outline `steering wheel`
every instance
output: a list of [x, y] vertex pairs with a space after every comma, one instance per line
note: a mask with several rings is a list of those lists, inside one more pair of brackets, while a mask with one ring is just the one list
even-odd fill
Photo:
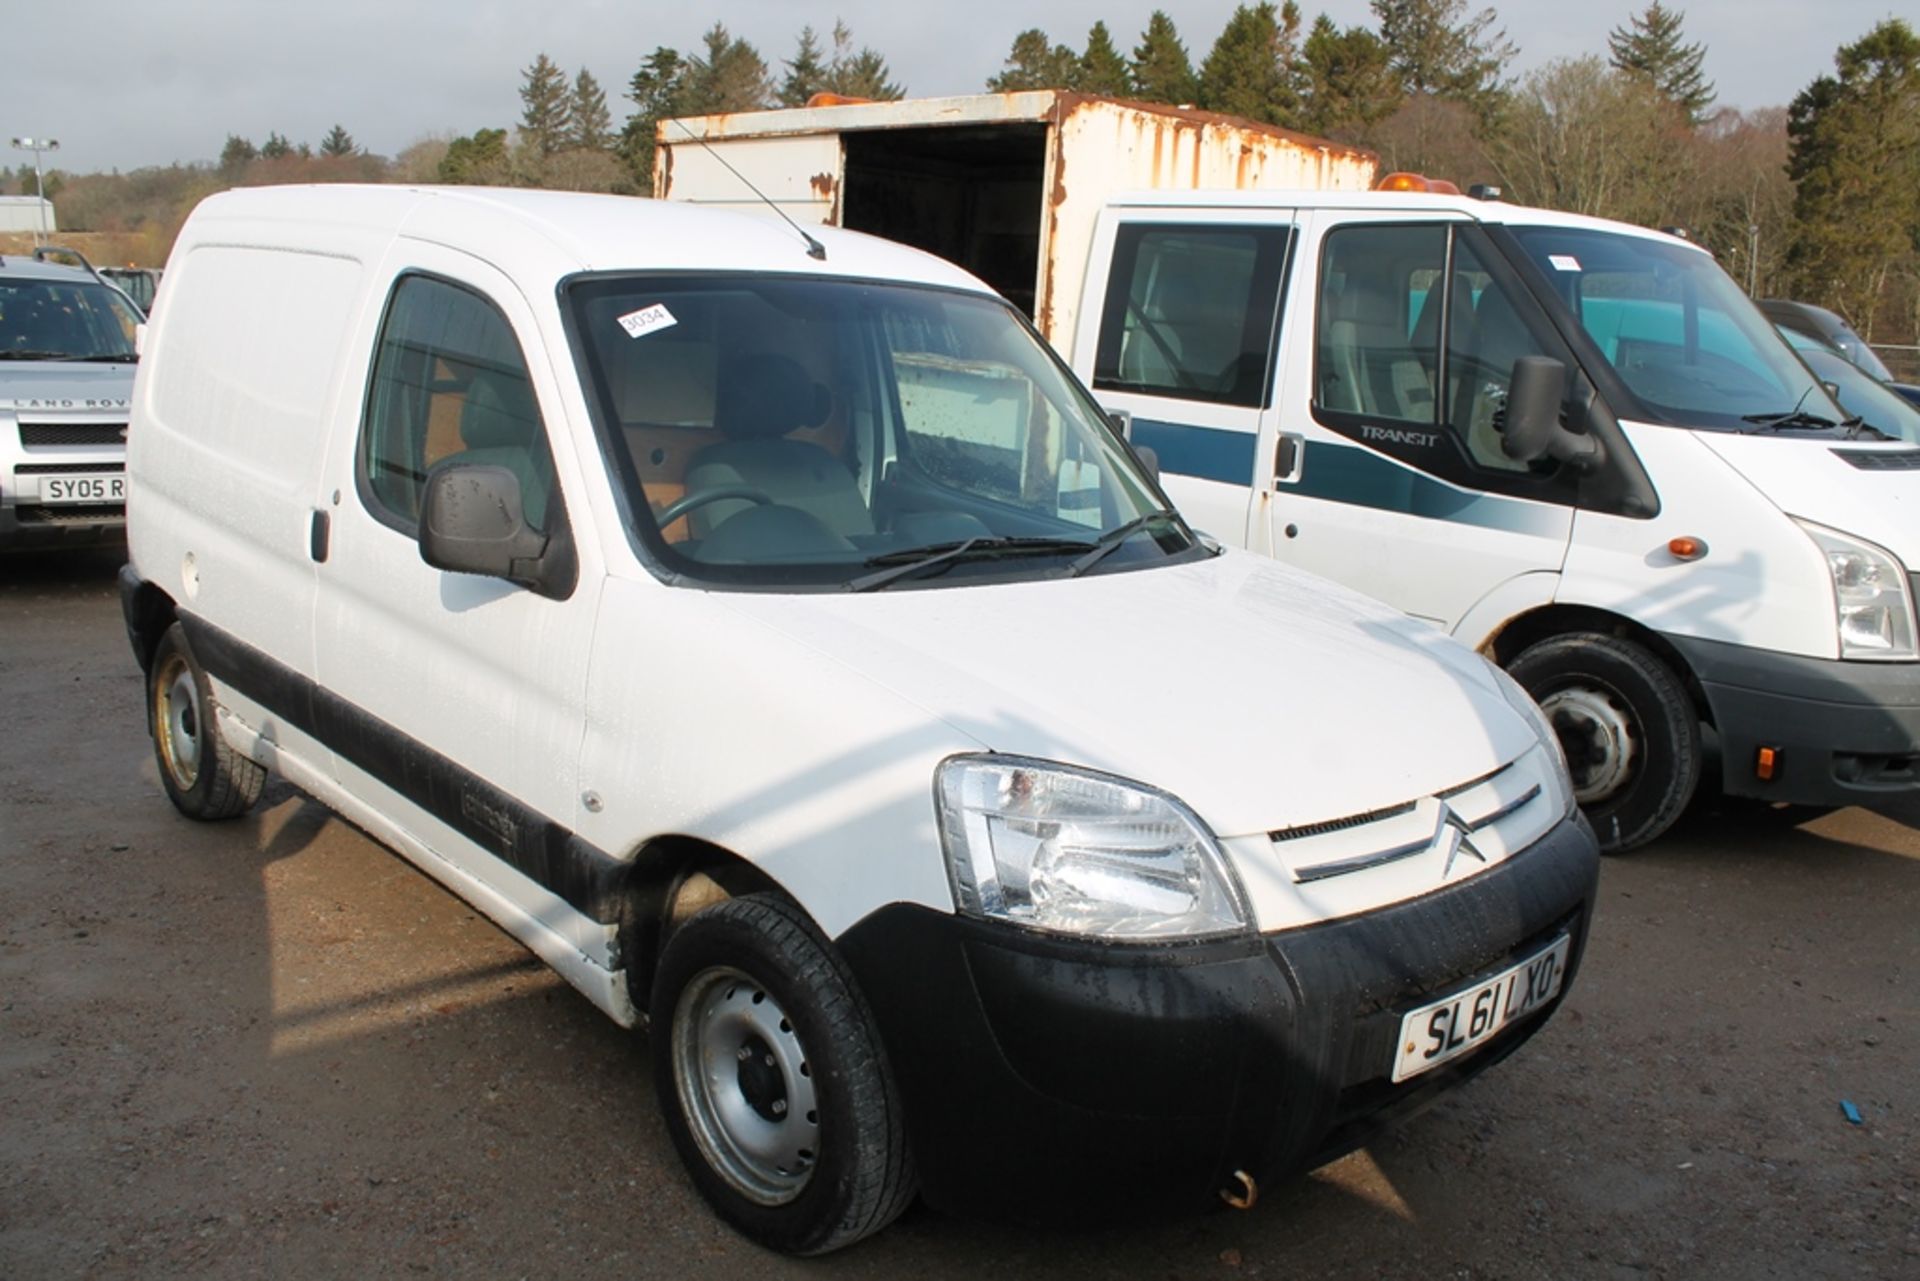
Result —
[[762, 489], [744, 484], [729, 484], [716, 486], [686, 494], [655, 514], [658, 526], [663, 530], [686, 514], [716, 501], [733, 500], [744, 500], [760, 505], [773, 505], [774, 499]]

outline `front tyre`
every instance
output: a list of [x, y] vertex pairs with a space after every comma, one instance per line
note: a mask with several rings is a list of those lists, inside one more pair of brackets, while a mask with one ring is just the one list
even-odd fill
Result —
[[262, 794], [266, 776], [262, 766], [230, 747], [220, 733], [209, 681], [193, 655], [181, 624], [173, 623], [158, 642], [148, 673], [148, 717], [161, 781], [171, 801], [184, 815], [201, 821], [238, 817], [248, 811]]
[[700, 912], [674, 931], [663, 953], [652, 993], [654, 1080], [675, 1146], [702, 1194], [736, 1228], [767, 1247], [805, 1256], [836, 1250], [882, 1229], [905, 1209], [915, 1190], [901, 1107], [876, 1030], [847, 970], [805, 915], [781, 898], [760, 894], [731, 899]]
[[1644, 845], [1664, 834], [1681, 815], [1695, 791], [1701, 770], [1699, 719], [1683, 686], [1668, 666], [1642, 644], [1599, 633], [1569, 633], [1527, 647], [1507, 665], [1509, 673], [1534, 697], [1555, 727], [1567, 759], [1576, 799], [1598, 836], [1603, 853], [1619, 853]]

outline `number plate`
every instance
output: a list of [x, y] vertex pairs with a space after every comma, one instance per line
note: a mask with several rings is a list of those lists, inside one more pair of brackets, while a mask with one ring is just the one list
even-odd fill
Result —
[[1391, 1079], [1397, 1083], [1432, 1069], [1485, 1043], [1502, 1029], [1553, 999], [1562, 986], [1571, 939], [1565, 934], [1550, 945], [1512, 967], [1467, 990], [1410, 1012], [1402, 1020], [1398, 1048]]
[[44, 475], [40, 482], [41, 502], [46, 505], [105, 503], [125, 503], [125, 478], [122, 473], [84, 475]]

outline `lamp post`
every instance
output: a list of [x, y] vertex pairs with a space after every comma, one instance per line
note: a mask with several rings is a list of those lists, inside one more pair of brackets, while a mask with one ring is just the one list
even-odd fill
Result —
[[13, 137], [12, 146], [16, 149], [33, 151], [35, 159], [36, 196], [39, 201], [40, 229], [36, 236], [36, 245], [43, 243], [48, 232], [41, 159], [42, 153], [48, 151], [57, 151], [60, 145], [57, 139], [25, 137]]

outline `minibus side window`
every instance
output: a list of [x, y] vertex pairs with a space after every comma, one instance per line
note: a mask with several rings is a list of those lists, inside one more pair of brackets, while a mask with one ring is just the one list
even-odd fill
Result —
[[504, 466], [519, 478], [524, 518], [534, 529], [544, 529], [553, 495], [554, 471], [524, 357], [504, 316], [488, 301], [468, 289], [430, 277], [413, 275], [402, 277], [390, 300], [376, 351], [359, 444], [359, 480], [363, 501], [382, 522], [409, 534], [415, 532], [428, 471], [441, 461]]
[[1267, 403], [1281, 280], [1293, 234], [1289, 226], [1252, 226], [1133, 224], [1118, 229], [1095, 361], [1094, 388], [1257, 408]]
[[1550, 462], [1532, 466], [1506, 457], [1499, 432], [1515, 361], [1521, 356], [1546, 355], [1572, 367], [1572, 358], [1551, 332], [1536, 303], [1487, 248], [1481, 230], [1468, 225], [1356, 224], [1330, 230], [1324, 245], [1317, 324], [1314, 415], [1322, 424], [1358, 443], [1460, 486], [1562, 503], [1575, 500], [1574, 477]]
[[1505, 455], [1499, 428], [1516, 360], [1522, 356], [1547, 355], [1566, 361], [1565, 354], [1545, 348], [1524, 318], [1535, 311], [1529, 299], [1491, 274], [1471, 244], [1457, 238], [1451, 274], [1452, 304], [1448, 324], [1445, 420], [1475, 466], [1525, 474], [1529, 467]]
[[1317, 316], [1316, 407], [1339, 414], [1364, 415], [1368, 420], [1432, 425], [1435, 418], [1441, 292], [1433, 287], [1445, 272], [1447, 228], [1433, 225], [1364, 225], [1338, 228], [1326, 237]]

